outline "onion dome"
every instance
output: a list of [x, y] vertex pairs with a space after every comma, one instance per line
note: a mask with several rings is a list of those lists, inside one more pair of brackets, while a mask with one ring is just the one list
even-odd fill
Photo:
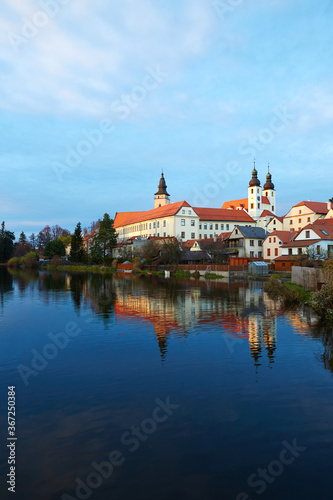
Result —
[[252, 171], [252, 178], [249, 183], [249, 186], [252, 187], [256, 186], [260, 186], [260, 180], [258, 178], [258, 173], [255, 167], [255, 162], [254, 164], [254, 169]]
[[162, 172], [158, 187], [158, 192], [155, 193], [155, 195], [165, 195], [170, 196], [167, 192], [166, 190], [167, 188], [166, 182], [165, 181], [163, 172]]
[[269, 171], [268, 172], [266, 176], [266, 183], [264, 185], [264, 190], [274, 190], [274, 184], [272, 182], [272, 177]]

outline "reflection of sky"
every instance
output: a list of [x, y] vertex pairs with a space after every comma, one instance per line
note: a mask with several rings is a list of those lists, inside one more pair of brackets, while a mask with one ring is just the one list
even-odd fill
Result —
[[[99, 314], [96, 307], [98, 295], [89, 280], [83, 283], [82, 307], [75, 309], [71, 291], [44, 289], [41, 283], [19, 290], [16, 281], [14, 296], [5, 303], [1, 321], [1, 373], [7, 384], [16, 384], [19, 409], [18, 431], [20, 438], [20, 482], [26, 486], [27, 498], [57, 499], [65, 490], [72, 494], [76, 476], [84, 479], [91, 471], [91, 461], [104, 461], [113, 449], [120, 449], [127, 460], [96, 494], [97, 499], [123, 498], [171, 498], [177, 490], [179, 498], [233, 498], [245, 488], [248, 475], [278, 457], [284, 439], [291, 441], [296, 438], [309, 449], [273, 486], [277, 498], [285, 498], [284, 489], [288, 486], [290, 498], [303, 500], [316, 483], [315, 475], [327, 470], [332, 446], [332, 419], [331, 376], [316, 359], [317, 342], [302, 342], [303, 337], [295, 333], [292, 316], [273, 313], [273, 306], [267, 297], [256, 292], [253, 305], [253, 294], [246, 287], [227, 291], [221, 286], [212, 291], [202, 286], [193, 294], [185, 284], [178, 285], [173, 291], [164, 284], [115, 280], [104, 283], [103, 290], [116, 290], [116, 301], [110, 308], [110, 327], [106, 328], [103, 314]], [[63, 331], [67, 321], [75, 321], [82, 330], [37, 377], [31, 377], [28, 388], [20, 381], [16, 368], [18, 363], [28, 365], [32, 359], [31, 348], [41, 352], [48, 340], [47, 333]], [[121, 434], [151, 415], [157, 398], [166, 398], [182, 406], [132, 455], [120, 442]], [[275, 346], [273, 365], [268, 358], [267, 335]], [[261, 346], [259, 366], [254, 366], [253, 351], [257, 344]], [[161, 364], [160, 339], [166, 339], [166, 351]], [[320, 492], [329, 492], [323, 475]], [[158, 301], [163, 311], [159, 320]]]

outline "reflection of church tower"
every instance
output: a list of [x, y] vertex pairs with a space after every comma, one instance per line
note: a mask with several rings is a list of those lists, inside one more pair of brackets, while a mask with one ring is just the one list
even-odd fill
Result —
[[271, 204], [271, 211], [276, 214], [276, 198], [275, 187], [273, 183], [272, 182], [272, 177], [270, 172], [269, 171], [269, 165], [268, 167], [268, 172], [266, 176], [266, 182], [263, 187], [263, 196], [266, 196], [269, 200]]
[[160, 350], [162, 363], [165, 361], [167, 350], [167, 332], [165, 326], [161, 325], [159, 325], [155, 323], [154, 327], [156, 336]]
[[160, 180], [158, 187], [158, 191], [155, 194], [154, 204], [154, 208], [156, 208], [170, 204], [170, 196], [167, 192], [167, 187], [163, 172], [162, 172]]
[[258, 173], [255, 167], [255, 161], [254, 163], [254, 167], [252, 171], [252, 177], [249, 183], [248, 192], [248, 212], [250, 216], [257, 220], [260, 216], [262, 212], [262, 194], [261, 190], [260, 181], [258, 178]]

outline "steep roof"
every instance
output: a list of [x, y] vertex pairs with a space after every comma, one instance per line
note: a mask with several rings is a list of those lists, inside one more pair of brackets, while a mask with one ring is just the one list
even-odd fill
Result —
[[275, 236], [279, 238], [283, 243], [287, 243], [292, 240], [297, 233], [296, 231], [281, 231], [277, 230], [268, 234], [266, 239], [269, 237]]
[[321, 202], [303, 201], [293, 206], [295, 207], [292, 208], [300, 206], [305, 206], [311, 210], [316, 213], [323, 214], [327, 214], [328, 212], [327, 203]]
[[264, 217], [269, 216], [273, 217], [275, 216], [272, 212], [268, 210], [264, 210], [260, 216], [260, 217]]
[[197, 214], [201, 220], [208, 221], [231, 221], [252, 222], [256, 222], [249, 215], [245, 210], [237, 210], [225, 209], [211, 208], [193, 207], [193, 209]]
[[320, 239], [327, 240], [333, 240], [333, 226], [327, 224], [323, 226], [324, 225], [316, 224], [309, 224], [302, 228], [302, 229], [299, 233], [302, 231], [311, 229]]
[[244, 237], [244, 238], [265, 239], [267, 235], [267, 233], [264, 228], [257, 227], [253, 227], [237, 226], [237, 228]]
[[[246, 210], [248, 210], [248, 198], [244, 198], [244, 199], [233, 200], [225, 202], [224, 203], [221, 208], [224, 209], [237, 209], [237, 207], [241, 207]], [[269, 200], [266, 196], [262, 196], [262, 200], [261, 200], [263, 204], [270, 205], [270, 201]]]
[[[284, 216], [279, 217], [279, 216], [274, 215], [274, 219], [276, 219], [280, 222], [283, 223], [284, 219]], [[269, 224], [272, 222], [270, 221], [268, 224]]]
[[322, 241], [319, 239], [310, 239], [306, 240], [294, 240], [284, 244], [280, 247], [286, 248], [293, 247], [306, 247], [319, 242]]
[[185, 200], [180, 202], [174, 203], [159, 207], [148, 211], [140, 212], [125, 212], [117, 213], [115, 217], [114, 228], [127, 225], [134, 224], [152, 219], [162, 218], [174, 215], [183, 207], [191, 207]]

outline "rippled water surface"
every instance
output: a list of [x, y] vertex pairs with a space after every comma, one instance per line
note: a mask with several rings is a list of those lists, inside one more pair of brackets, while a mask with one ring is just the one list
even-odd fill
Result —
[[88, 499], [105, 500], [228, 499], [239, 500], [268, 499], [305, 500], [332, 498], [331, 479], [333, 443], [333, 370], [331, 334], [316, 327], [309, 310], [282, 311], [278, 303], [270, 300], [257, 282], [230, 283], [198, 281], [176, 281], [153, 278], [134, 278], [130, 275], [107, 278], [98, 275], [37, 272], [9, 272], [0, 268], [0, 305], [1, 443], [6, 439], [7, 385], [16, 385], [17, 425], [16, 496], [8, 492], [5, 477], [8, 471], [6, 443], [1, 448], [1, 498], [59, 500]]

